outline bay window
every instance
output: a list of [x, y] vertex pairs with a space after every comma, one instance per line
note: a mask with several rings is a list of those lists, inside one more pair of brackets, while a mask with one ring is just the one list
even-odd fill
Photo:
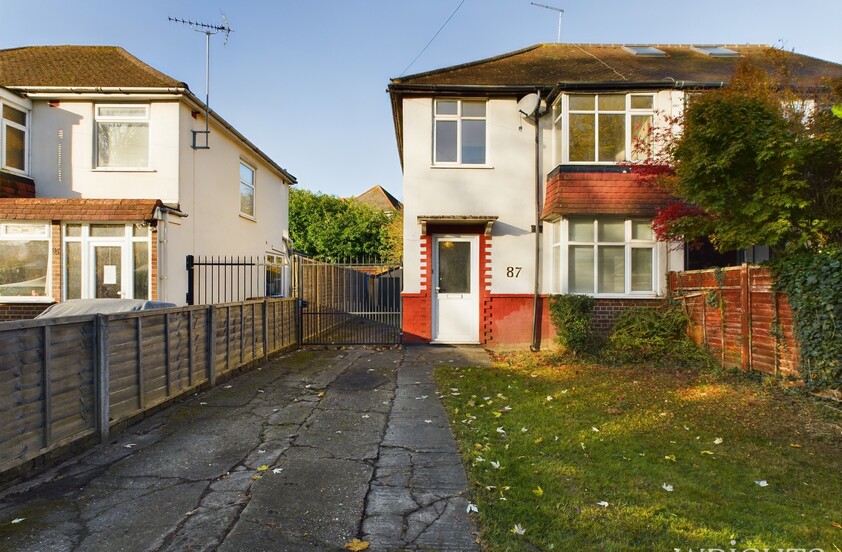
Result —
[[560, 137], [562, 163], [613, 163], [647, 158], [654, 113], [654, 95], [641, 93], [633, 94], [613, 94], [574, 94], [562, 96], [555, 106], [554, 124], [557, 133]]
[[556, 276], [554, 280], [555, 291], [563, 291], [600, 296], [636, 296], [651, 296], [657, 294], [657, 249], [652, 232], [650, 220], [613, 218], [570, 218], [556, 223], [553, 234], [553, 260]]
[[96, 106], [96, 168], [117, 168], [136, 169], [149, 167], [149, 105], [125, 105], [103, 104]]
[[482, 165], [486, 163], [486, 100], [448, 100], [435, 100], [434, 115], [434, 129], [433, 160], [435, 165]]
[[31, 299], [37, 297], [48, 297], [49, 289], [50, 244], [48, 223], [32, 223], [2, 222], [0, 226], [0, 297], [8, 298], [10, 297]]

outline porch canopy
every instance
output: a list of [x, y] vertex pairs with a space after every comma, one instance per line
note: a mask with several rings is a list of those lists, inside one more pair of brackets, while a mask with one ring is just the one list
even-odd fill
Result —
[[422, 215], [417, 217], [418, 222], [421, 226], [421, 235], [428, 235], [428, 228], [431, 226], [479, 226], [483, 227], [485, 236], [490, 236], [493, 224], [500, 217], [496, 216], [470, 215]]

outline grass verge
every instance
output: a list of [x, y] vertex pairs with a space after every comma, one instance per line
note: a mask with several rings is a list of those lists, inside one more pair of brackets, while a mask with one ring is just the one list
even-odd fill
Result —
[[842, 550], [842, 415], [839, 411], [740, 376], [711, 377], [692, 372], [579, 364], [558, 366], [551, 355], [512, 354], [498, 357], [496, 368], [440, 367], [435, 373], [471, 482], [472, 498], [486, 551], [554, 550], [658, 550], [818, 548], [828, 551]]

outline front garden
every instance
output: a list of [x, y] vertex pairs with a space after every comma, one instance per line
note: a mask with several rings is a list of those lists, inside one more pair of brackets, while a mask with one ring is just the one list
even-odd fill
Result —
[[842, 412], [837, 404], [823, 403], [753, 376], [655, 365], [616, 366], [546, 353], [499, 355], [496, 368], [442, 367], [435, 374], [471, 480], [470, 510], [480, 528], [484, 548], [489, 551], [552, 550], [659, 550], [816, 548], [839, 551], [842, 547]]

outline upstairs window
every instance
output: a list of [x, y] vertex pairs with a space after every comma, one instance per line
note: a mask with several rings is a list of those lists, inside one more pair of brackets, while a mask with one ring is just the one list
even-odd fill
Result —
[[136, 169], [149, 167], [149, 105], [117, 105], [96, 105], [96, 168], [107, 168]]
[[482, 100], [436, 100], [434, 118], [434, 165], [486, 165], [486, 102]]
[[240, 214], [249, 218], [255, 218], [255, 170], [244, 162], [240, 162]]
[[567, 96], [566, 139], [562, 141], [566, 146], [566, 163], [612, 163], [641, 159], [647, 157], [654, 112], [654, 94], [577, 94]]
[[2, 168], [17, 172], [28, 173], [27, 159], [28, 123], [28, 111], [2, 102], [2, 117], [0, 121], [0, 144], [2, 144], [2, 151], [0, 151], [0, 160]]

